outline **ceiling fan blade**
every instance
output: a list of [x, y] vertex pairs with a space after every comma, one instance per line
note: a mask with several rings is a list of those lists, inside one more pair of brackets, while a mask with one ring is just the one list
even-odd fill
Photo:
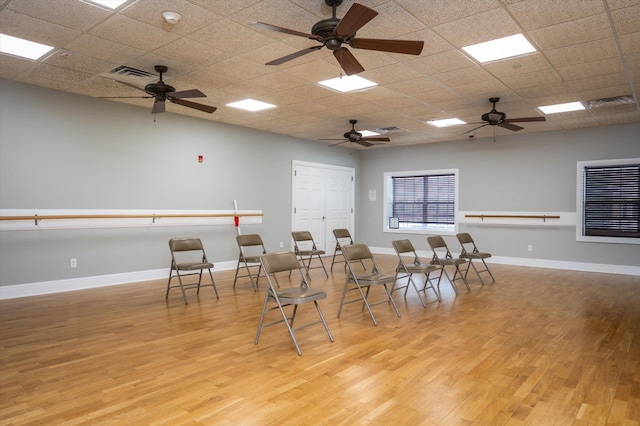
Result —
[[341, 47], [340, 49], [332, 51], [341, 67], [347, 75], [352, 75], [364, 71], [364, 69], [362, 66], [348, 49]]
[[496, 125], [505, 128], [512, 131], [518, 131], [524, 129], [523, 127], [512, 124], [511, 124], [508, 122], [503, 122], [499, 124]]
[[286, 62], [299, 57], [317, 50], [323, 48], [323, 44], [305, 49], [283, 57], [269, 62], [264, 65], [279, 65]]
[[348, 141], [343, 138], [321, 138], [317, 140], [334, 141], [341, 141], [345, 142]]
[[354, 3], [337, 25], [334, 30], [334, 33], [342, 37], [347, 37], [352, 36], [361, 28], [372, 19], [378, 15], [378, 12], [360, 4]]
[[162, 113], [165, 112], [165, 101], [160, 101], [156, 100], [154, 103], [152, 110], [152, 114]]
[[98, 98], [109, 99], [123, 99], [127, 98], [134, 99], [141, 99], [152, 98], [155, 96], [104, 96]]
[[390, 142], [390, 139], [386, 137], [364, 137], [360, 140], [371, 142]]
[[[464, 134], [470, 133], [476, 130], [486, 126], [490, 124], [486, 123], [482, 125], [474, 128], [463, 133]], [[473, 124], [480, 124], [478, 123], [470, 123]]]
[[365, 147], [370, 147], [374, 145], [373, 143], [370, 143], [363, 140], [355, 141], [355, 143]]
[[261, 22], [254, 22], [250, 24], [255, 27], [274, 31], [297, 36], [303, 37], [322, 42], [321, 38], [312, 34], [305, 33], [290, 29], [269, 24]]
[[186, 98], [207, 97], [204, 93], [197, 89], [192, 89], [190, 90], [189, 90], [174, 92], [167, 93], [167, 96], [169, 96], [173, 98], [177, 98], [179, 99]]
[[524, 117], [522, 118], [512, 118], [514, 119], [509, 118], [505, 121], [508, 122], [537, 122], [546, 121], [546, 117]]
[[424, 41], [377, 39], [354, 38], [348, 43], [351, 47], [355, 48], [396, 53], [419, 55], [422, 51], [424, 45]]
[[336, 143], [329, 145], [331, 147], [343, 144], [349, 142], [349, 140], [341, 140], [341, 142]]
[[180, 99], [168, 98], [173, 103], [208, 113], [212, 113], [218, 109], [212, 106], [197, 103]]

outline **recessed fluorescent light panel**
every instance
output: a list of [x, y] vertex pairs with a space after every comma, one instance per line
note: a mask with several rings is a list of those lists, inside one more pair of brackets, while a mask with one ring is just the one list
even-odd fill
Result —
[[377, 83], [370, 81], [356, 75], [349, 76], [345, 76], [324, 81], [320, 81], [318, 84], [344, 93], [347, 92], [364, 89], [377, 86]]
[[245, 100], [232, 103], [226, 104], [226, 106], [230, 107], [244, 110], [252, 112], [260, 111], [273, 108], [277, 106], [271, 104], [251, 99], [245, 99]]
[[93, 3], [98, 4], [106, 7], [110, 9], [114, 10], [129, 0], [87, 0]]
[[586, 108], [579, 102], [572, 102], [568, 103], [558, 104], [553, 105], [543, 106], [538, 107], [543, 113], [548, 114], [567, 112], [580, 110], [584, 110]]
[[24, 39], [18, 38], [0, 33], [0, 52], [34, 60], [38, 59], [53, 49], [53, 47], [29, 41]]
[[457, 125], [467, 124], [467, 123], [457, 118], [453, 118], [451, 119], [433, 120], [425, 122], [427, 123], [427, 124], [438, 127], [447, 127]]
[[522, 55], [537, 51], [521, 33], [514, 35], [481, 43], [461, 48], [482, 64], [483, 63]]

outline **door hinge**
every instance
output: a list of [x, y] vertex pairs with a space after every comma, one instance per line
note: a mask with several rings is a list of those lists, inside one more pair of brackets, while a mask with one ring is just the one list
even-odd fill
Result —
[[294, 207], [294, 214], [298, 213], [297, 212], [297, 208]]

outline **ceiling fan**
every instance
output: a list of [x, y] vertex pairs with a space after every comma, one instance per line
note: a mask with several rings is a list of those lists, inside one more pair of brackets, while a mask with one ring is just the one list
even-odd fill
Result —
[[478, 129], [488, 125], [493, 126], [498, 126], [513, 131], [518, 131], [523, 129], [523, 127], [513, 124], [515, 122], [533, 122], [546, 121], [546, 118], [541, 116], [533, 117], [527, 117], [508, 119], [506, 114], [496, 110], [496, 104], [501, 99], [498, 97], [493, 97], [488, 100], [494, 105], [491, 111], [482, 115], [481, 118], [483, 121], [469, 124], [483, 124], [462, 134], [470, 133]]
[[382, 144], [386, 142], [390, 142], [390, 139], [386, 137], [365, 137], [359, 132], [355, 130], [355, 125], [358, 121], [354, 119], [349, 120], [352, 126], [350, 131], [344, 133], [343, 138], [345, 139], [318, 139], [321, 140], [337, 140], [342, 141], [329, 146], [334, 146], [342, 144], [348, 142], [356, 143], [360, 145], [365, 147], [369, 147], [375, 145]]
[[147, 93], [148, 96], [128, 96], [100, 97], [109, 99], [126, 98], [155, 98], [151, 113], [153, 114], [165, 112], [165, 102], [168, 100], [173, 103], [208, 113], [212, 113], [218, 108], [185, 100], [185, 98], [207, 97], [204, 93], [196, 89], [181, 91], [176, 91], [175, 88], [163, 82], [163, 74], [167, 72], [168, 68], [162, 65], [157, 65], [153, 68], [159, 73], [159, 81], [155, 83], [149, 83], [143, 89], [134, 85], [124, 82], [116, 80], [117, 82]]
[[320, 49], [324, 46], [331, 50], [341, 67], [347, 75], [353, 75], [365, 70], [353, 55], [343, 44], [346, 44], [353, 48], [417, 55], [422, 52], [424, 41], [356, 38], [356, 32], [377, 15], [376, 11], [360, 4], [354, 3], [342, 19], [336, 18], [336, 7], [341, 5], [343, 0], [325, 0], [326, 4], [333, 9], [332, 17], [317, 22], [312, 28], [310, 34], [256, 21], [252, 25], [259, 28], [275, 31], [307, 38], [318, 41], [320, 45], [308, 48], [269, 62], [265, 65], [278, 65]]

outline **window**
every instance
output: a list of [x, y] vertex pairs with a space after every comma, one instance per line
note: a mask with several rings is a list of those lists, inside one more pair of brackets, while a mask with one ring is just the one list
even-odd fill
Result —
[[[455, 233], [457, 229], [456, 219], [457, 207], [457, 169], [404, 172], [393, 172], [385, 173], [385, 192], [384, 231], [403, 232], [401, 231], [424, 233]], [[393, 226], [389, 226], [391, 217], [392, 219]], [[396, 230], [396, 221], [399, 226]]]
[[577, 240], [582, 241], [590, 241], [631, 243], [640, 244], [640, 159], [630, 159], [626, 160], [588, 161], [578, 163], [578, 206], [580, 221], [577, 232]]

